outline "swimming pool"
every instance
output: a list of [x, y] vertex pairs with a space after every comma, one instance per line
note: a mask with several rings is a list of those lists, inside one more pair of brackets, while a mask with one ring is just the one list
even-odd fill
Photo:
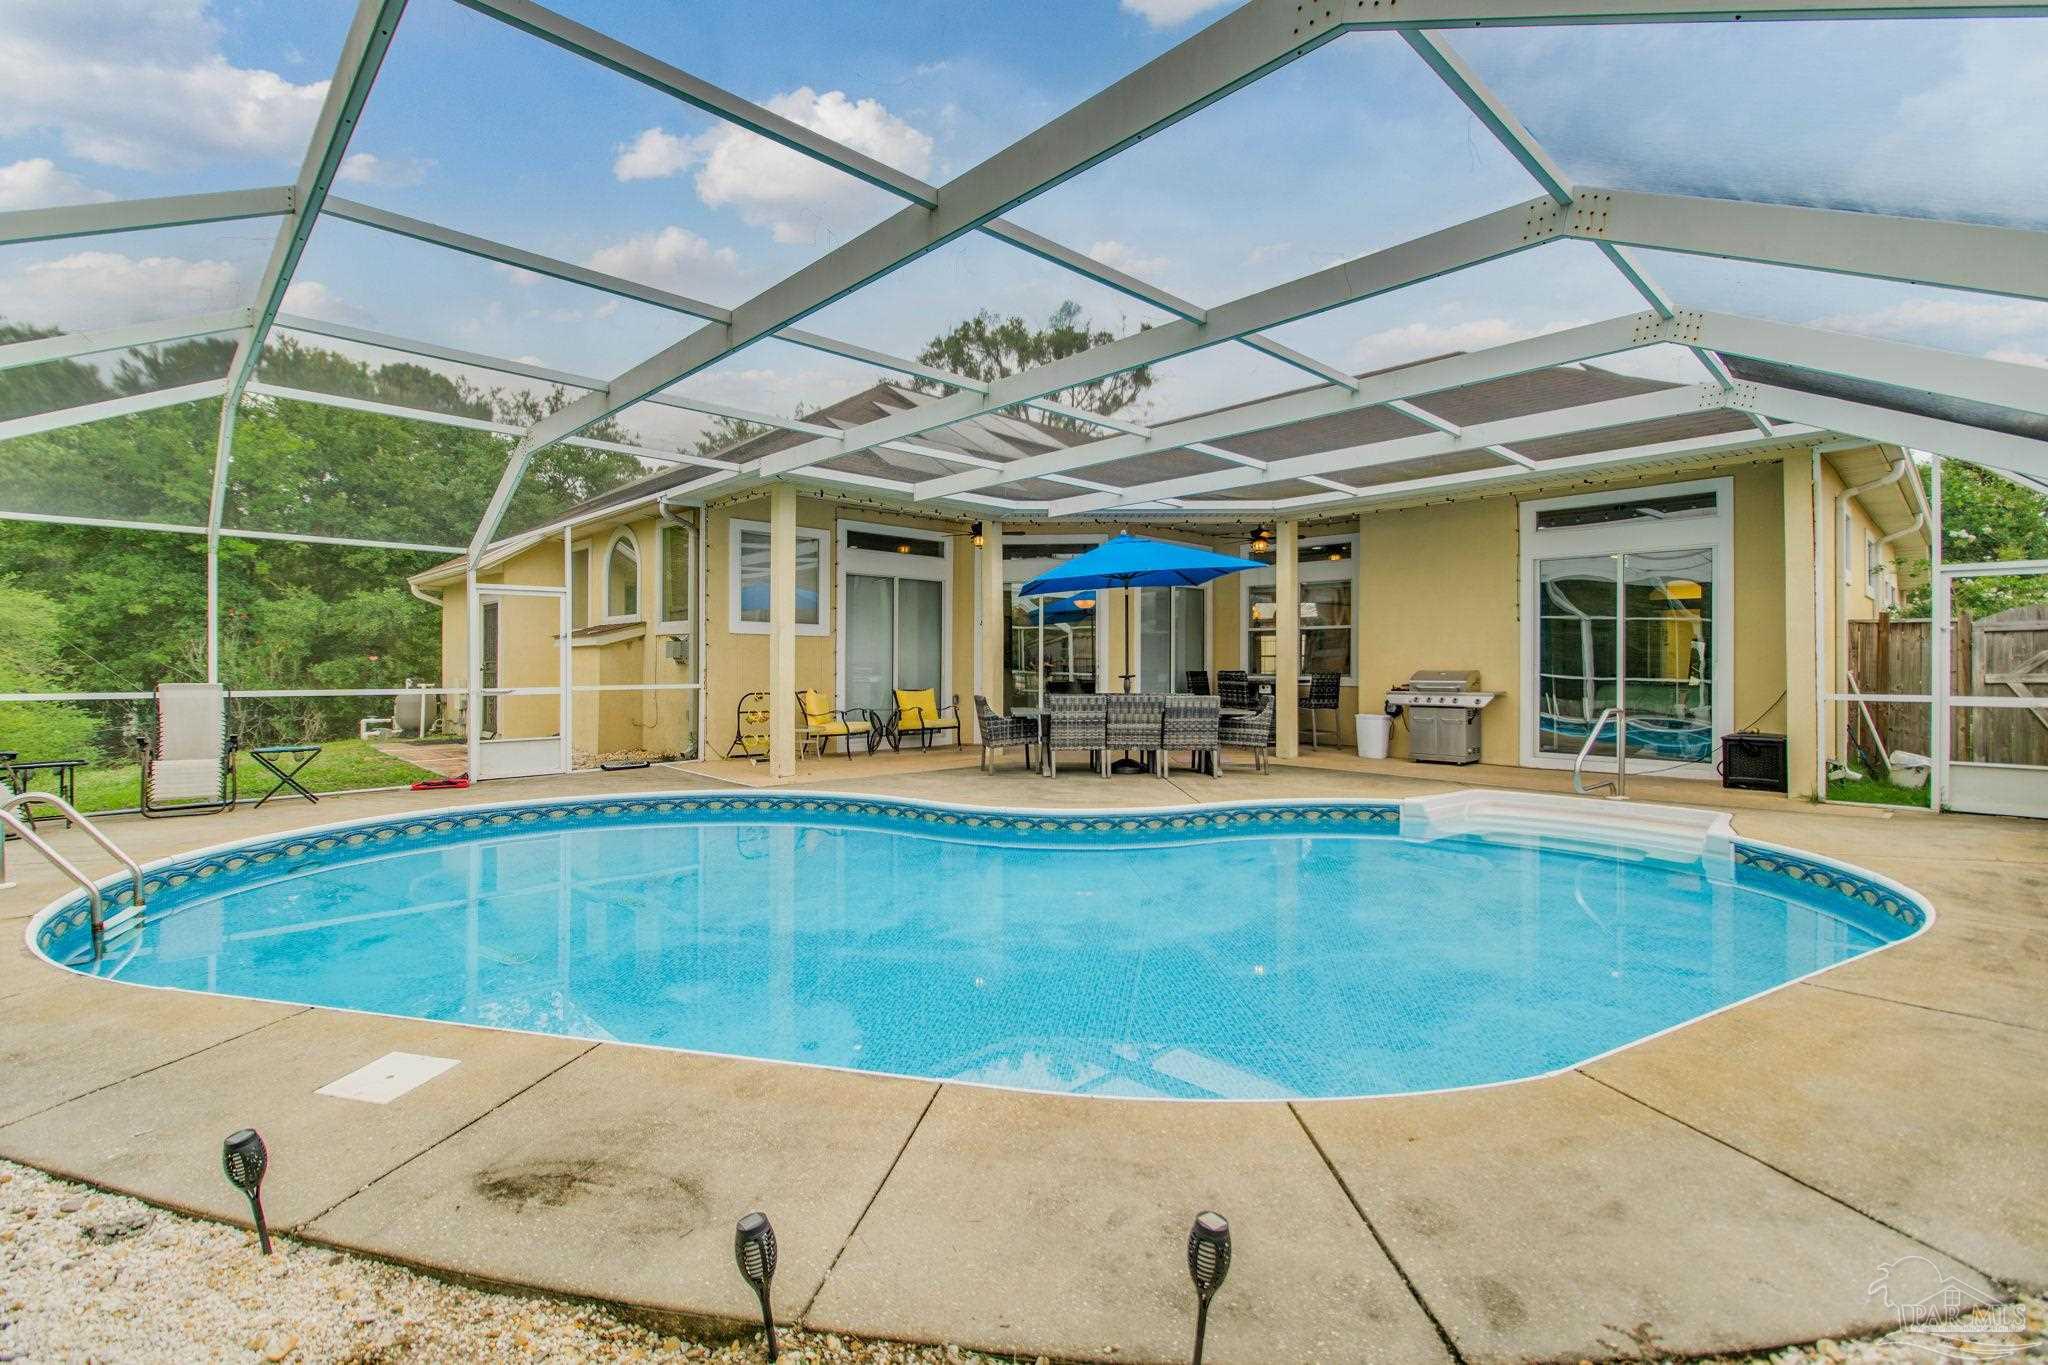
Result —
[[1503, 1082], [1565, 1068], [1911, 935], [1928, 915], [1913, 894], [1867, 873], [1740, 841], [1721, 859], [1646, 858], [1622, 845], [1404, 837], [1400, 803], [1274, 802], [1144, 812], [1012, 813], [820, 794], [691, 794], [470, 807], [333, 827], [181, 857], [148, 868], [144, 927], [112, 939], [95, 964], [82, 900], [59, 902], [31, 924], [31, 942], [54, 962], [125, 982], [875, 1072], [1048, 1091], [1135, 1097], [1271, 1099], [1377, 1095]]

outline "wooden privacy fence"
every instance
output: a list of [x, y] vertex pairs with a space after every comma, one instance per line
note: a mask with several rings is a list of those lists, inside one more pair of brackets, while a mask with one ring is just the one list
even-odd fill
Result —
[[[2042, 696], [2042, 707], [2017, 709], [1957, 708], [1952, 733], [1952, 757], [1958, 761], [2048, 766], [2048, 604], [2016, 607], [1978, 621], [1959, 613], [1954, 622], [1951, 691], [1954, 696]], [[1849, 622], [1849, 671], [1855, 675], [1855, 690], [1865, 694], [1931, 694], [1931, 623], [1927, 618], [1881, 618]], [[1930, 707], [1920, 703], [1872, 703], [1868, 707], [1886, 748], [1931, 755]], [[1851, 702], [1851, 732], [1859, 747], [1870, 748], [1869, 729]]]

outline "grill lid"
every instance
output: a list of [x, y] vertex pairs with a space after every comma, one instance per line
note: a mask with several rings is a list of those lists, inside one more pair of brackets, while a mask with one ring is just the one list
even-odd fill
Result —
[[1403, 690], [1414, 692], [1476, 692], [1479, 687], [1479, 674], [1477, 670], [1450, 669], [1422, 669], [1414, 672]]

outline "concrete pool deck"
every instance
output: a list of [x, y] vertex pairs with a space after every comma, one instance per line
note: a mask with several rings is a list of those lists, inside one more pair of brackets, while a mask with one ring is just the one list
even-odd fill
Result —
[[[1730, 1351], [1888, 1328], [1894, 1315], [1872, 1287], [1900, 1257], [1923, 1257], [1969, 1294], [2048, 1284], [2048, 826], [2034, 822], [1818, 807], [1750, 799], [1726, 802], [1739, 833], [1864, 865], [1925, 893], [1939, 917], [1922, 937], [1562, 1075], [1460, 1094], [1287, 1104], [1155, 1104], [1023, 1094], [125, 987], [52, 969], [21, 943], [26, 920], [65, 888], [30, 852], [8, 850], [18, 887], [0, 895], [0, 1155], [180, 1209], [239, 1219], [246, 1211], [219, 1175], [219, 1138], [244, 1124], [264, 1130], [274, 1157], [265, 1196], [275, 1224], [309, 1238], [480, 1280], [536, 1287], [694, 1318], [744, 1319], [753, 1302], [731, 1267], [731, 1223], [750, 1208], [769, 1210], [782, 1243], [777, 1315], [822, 1330], [1095, 1360], [1184, 1360], [1192, 1321], [1183, 1242], [1192, 1213], [1213, 1206], [1232, 1218], [1238, 1255], [1211, 1322], [1210, 1360], [1520, 1360]], [[1395, 797], [1484, 784], [1471, 770], [1392, 773], [1327, 755], [1262, 776], [1041, 780], [1015, 769], [807, 772], [805, 786], [1001, 806], [1131, 806], [1281, 796]], [[327, 821], [524, 797], [713, 786], [701, 775], [660, 768], [502, 783], [456, 792], [366, 794], [169, 822], [110, 821], [113, 836], [142, 859]], [[385, 1106], [319, 1096], [317, 1088], [392, 1050], [458, 1059], [456, 1068]], [[56, 831], [57, 846], [95, 871], [105, 860], [74, 832]], [[1690, 804], [1722, 805], [1717, 788], [1685, 783]]]

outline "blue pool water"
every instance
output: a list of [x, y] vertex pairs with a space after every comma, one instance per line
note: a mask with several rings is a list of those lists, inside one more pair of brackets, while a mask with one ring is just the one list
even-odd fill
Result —
[[1717, 883], [1702, 868], [1463, 839], [1406, 841], [1385, 807], [1239, 808], [1199, 819], [991, 819], [890, 803], [666, 799], [397, 821], [319, 840], [302, 837], [159, 869], [144, 929], [112, 942], [95, 968], [75, 916], [59, 912], [38, 934], [51, 956], [123, 981], [871, 1071], [1101, 1095], [1260, 1098], [1368, 1095], [1506, 1081], [1570, 1065], [1907, 935], [1922, 913], [1891, 887], [1881, 907], [1868, 881], [1823, 889], [1757, 853]]

